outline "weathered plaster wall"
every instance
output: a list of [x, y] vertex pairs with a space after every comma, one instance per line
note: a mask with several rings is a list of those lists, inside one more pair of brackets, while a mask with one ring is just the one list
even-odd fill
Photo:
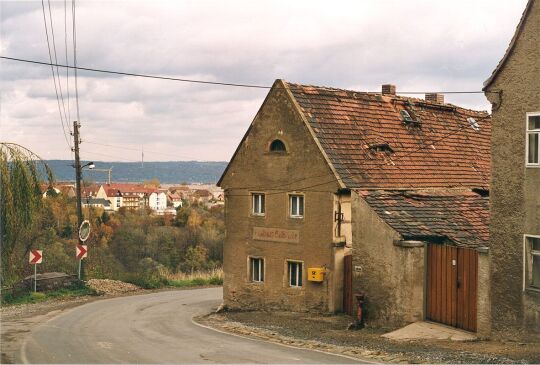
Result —
[[[230, 165], [221, 185], [225, 189], [226, 205], [226, 238], [224, 248], [224, 302], [228, 307], [246, 309], [254, 308], [331, 311], [339, 310], [342, 299], [339, 295], [339, 289], [333, 286], [342, 279], [336, 276], [335, 265], [341, 261], [335, 259], [333, 243], [333, 218], [334, 196], [338, 186], [324, 158], [286, 92], [280, 87], [272, 89]], [[279, 228], [299, 231], [299, 243], [289, 243], [253, 240], [253, 227]], [[299, 219], [288, 218], [288, 192], [305, 193], [305, 218]], [[303, 261], [303, 288], [293, 288], [288, 286], [286, 259]], [[248, 256], [264, 257], [265, 261], [265, 283], [252, 283], [249, 277]], [[251, 216], [251, 192], [266, 192], [266, 213], [264, 217]], [[307, 267], [327, 267], [328, 273], [323, 283], [308, 282], [306, 274]], [[284, 154], [268, 153], [269, 144], [277, 138], [285, 142], [288, 152]], [[343, 274], [338, 270], [337, 275]]]
[[540, 168], [525, 168], [525, 134], [526, 112], [540, 112], [540, 1], [534, 1], [528, 19], [521, 35], [517, 40], [513, 53], [487, 91], [492, 92], [501, 91], [500, 97], [493, 93], [485, 94], [494, 105], [492, 124], [492, 169], [490, 198], [491, 220], [490, 228], [491, 242], [490, 252], [491, 262], [491, 312], [493, 335], [498, 336], [519, 336], [540, 338], [540, 292], [524, 291], [522, 283], [523, 273], [523, 234], [540, 234]]
[[491, 331], [491, 314], [490, 291], [490, 282], [489, 251], [480, 251], [478, 254], [478, 273], [477, 296], [477, 335], [482, 338], [489, 338]]
[[368, 325], [381, 326], [398, 326], [424, 319], [424, 246], [409, 248], [395, 246], [393, 242], [401, 236], [379, 218], [358, 194], [352, 193], [352, 211], [353, 221], [352, 225], [353, 245], [353, 292], [364, 292], [366, 296], [366, 321]]

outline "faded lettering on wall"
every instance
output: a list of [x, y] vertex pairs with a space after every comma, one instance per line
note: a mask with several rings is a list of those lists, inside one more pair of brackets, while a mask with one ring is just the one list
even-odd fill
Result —
[[253, 239], [256, 240], [269, 241], [291, 243], [299, 243], [299, 230], [290, 230], [274, 228], [254, 227], [253, 230]]

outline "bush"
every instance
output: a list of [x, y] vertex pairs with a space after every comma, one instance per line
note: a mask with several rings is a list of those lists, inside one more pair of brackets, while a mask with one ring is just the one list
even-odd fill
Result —
[[221, 277], [213, 276], [215, 277], [211, 277], [208, 282], [211, 285], [223, 285], [223, 278]]

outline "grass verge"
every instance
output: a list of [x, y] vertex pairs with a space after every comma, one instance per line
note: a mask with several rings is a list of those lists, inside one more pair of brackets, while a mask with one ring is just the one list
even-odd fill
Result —
[[2, 294], [1, 305], [4, 306], [35, 303], [42, 302], [50, 299], [59, 298], [77, 297], [90, 295], [94, 296], [99, 294], [93, 289], [80, 282], [76, 282], [69, 287], [63, 288], [57, 290], [42, 292], [25, 292], [15, 296], [10, 293]]
[[179, 288], [184, 287], [192, 287], [214, 285], [218, 286], [223, 284], [223, 272], [220, 268], [215, 270], [195, 272], [190, 274], [180, 273], [172, 274], [168, 273], [140, 274], [133, 273], [125, 276], [121, 279], [124, 281], [129, 282], [145, 289], [156, 289], [164, 287], [175, 287]]

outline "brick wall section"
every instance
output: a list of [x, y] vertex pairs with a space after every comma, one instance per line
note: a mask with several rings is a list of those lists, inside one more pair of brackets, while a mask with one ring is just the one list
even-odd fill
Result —
[[[523, 291], [523, 234], [540, 235], [540, 195], [538, 191], [540, 184], [540, 168], [525, 168], [525, 134], [526, 112], [540, 112], [540, 1], [531, 0], [528, 16], [517, 36], [513, 49], [491, 84], [487, 88], [486, 96], [494, 104], [492, 137], [491, 220], [490, 230], [491, 242], [491, 293], [492, 303], [491, 314], [493, 335], [497, 337], [502, 336], [532, 338], [540, 339], [540, 292]], [[502, 91], [502, 94], [488, 93]]]

